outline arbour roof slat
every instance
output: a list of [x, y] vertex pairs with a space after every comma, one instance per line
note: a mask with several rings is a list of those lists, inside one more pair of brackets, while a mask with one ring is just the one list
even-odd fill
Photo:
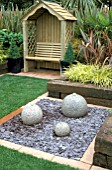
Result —
[[23, 14], [22, 20], [33, 19], [35, 19], [41, 15], [46, 9], [51, 13], [55, 15], [57, 17], [58, 17], [59, 20], [77, 20], [73, 15], [59, 5], [55, 3], [51, 2], [41, 1], [42, 2], [38, 3], [31, 7], [31, 8], [24, 16]]

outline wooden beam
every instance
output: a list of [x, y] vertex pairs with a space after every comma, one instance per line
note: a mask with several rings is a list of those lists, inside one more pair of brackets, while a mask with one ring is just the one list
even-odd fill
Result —
[[60, 60], [60, 56], [59, 58], [54, 57], [56, 58], [49, 58], [51, 57], [48, 58], [44, 56], [42, 57], [26, 57], [27, 60], [42, 61], [47, 61], [54, 62], [58, 62], [59, 64]]
[[61, 59], [63, 59], [65, 54], [65, 43], [66, 29], [66, 21], [61, 21]]
[[26, 57], [28, 56], [28, 35], [27, 37], [28, 33], [28, 28], [27, 21], [23, 21], [23, 36], [24, 34], [23, 39], [23, 43], [24, 47], [23, 45], [24, 51], [24, 72], [28, 72], [28, 61], [26, 61]]

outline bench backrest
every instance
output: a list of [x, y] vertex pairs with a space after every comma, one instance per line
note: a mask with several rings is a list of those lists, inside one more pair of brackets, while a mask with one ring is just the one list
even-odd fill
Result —
[[43, 42], [39, 42], [36, 44], [35, 57], [42, 57], [46, 58], [44, 57], [49, 58], [61, 58], [61, 44], [59, 43], [49, 43], [45, 42], [47, 43]]

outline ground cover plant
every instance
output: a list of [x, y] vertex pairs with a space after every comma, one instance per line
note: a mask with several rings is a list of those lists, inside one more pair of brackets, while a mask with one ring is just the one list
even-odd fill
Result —
[[45, 160], [34, 157], [30, 155], [19, 153], [18, 151], [12, 150], [2, 146], [0, 146], [0, 163], [1, 161], [0, 165], [0, 169], [3, 170], [22, 170], [20, 169], [25, 170], [51, 170], [49, 169], [56, 170], [79, 170], [79, 169], [55, 163]]
[[47, 79], [40, 79], [28, 77], [22, 76], [4, 75], [0, 77], [0, 118], [6, 115], [12, 111], [13, 111], [31, 101], [47, 91], [46, 86], [46, 85], [48, 81]]
[[94, 84], [101, 87], [112, 87], [112, 68], [110, 67], [106, 67], [98, 65], [88, 64], [86, 65], [79, 63], [76, 65], [72, 65], [70, 68], [66, 69], [65, 73], [65, 77], [66, 76], [68, 80], [76, 82], [78, 82], [86, 84]]

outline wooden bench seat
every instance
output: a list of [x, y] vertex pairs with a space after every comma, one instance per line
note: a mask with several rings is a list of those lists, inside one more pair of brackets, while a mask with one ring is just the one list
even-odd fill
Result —
[[47, 61], [56, 62], [60, 62], [60, 58], [54, 58], [48, 57], [50, 58], [44, 57], [28, 57], [30, 56], [26, 57], [26, 60], [30, 60], [41, 61]]
[[36, 45], [34, 56], [27, 56], [26, 59], [29, 60], [44, 61], [59, 62], [61, 58], [61, 44], [59, 43], [52, 43], [42, 42], [38, 42]]

